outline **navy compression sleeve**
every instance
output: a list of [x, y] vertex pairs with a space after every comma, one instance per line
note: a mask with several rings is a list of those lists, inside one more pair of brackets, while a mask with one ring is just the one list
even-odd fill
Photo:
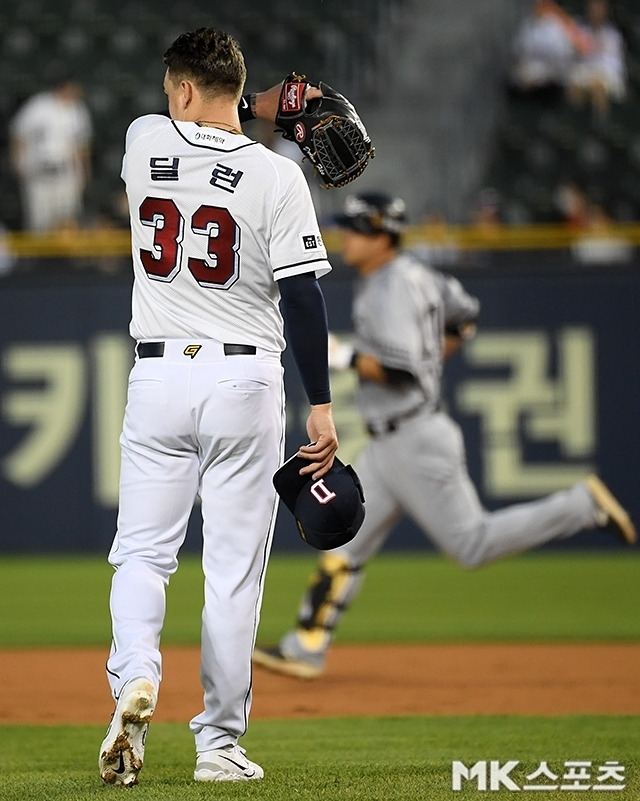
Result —
[[281, 295], [281, 309], [285, 324], [287, 341], [291, 349], [306, 393], [311, 405], [325, 404], [331, 401], [328, 362], [328, 327], [326, 306], [321, 289], [313, 272], [282, 279], [278, 282]]

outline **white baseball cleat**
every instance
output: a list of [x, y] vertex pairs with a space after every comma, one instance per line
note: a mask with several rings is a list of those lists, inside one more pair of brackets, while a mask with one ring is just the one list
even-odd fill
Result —
[[260, 766], [252, 762], [246, 757], [244, 749], [237, 745], [230, 745], [225, 747], [203, 752], [197, 754], [197, 762], [194, 777], [196, 781], [208, 782], [215, 781], [234, 781], [260, 779], [264, 778], [264, 771]]
[[145, 742], [148, 726], [154, 712], [157, 700], [157, 690], [147, 678], [136, 678], [127, 682], [122, 689], [107, 732], [100, 749], [99, 766], [101, 777], [106, 784], [129, 787], [138, 783], [138, 775], [143, 765]]
[[598, 522], [599, 526], [609, 527], [616, 536], [626, 544], [631, 545], [635, 543], [637, 539], [636, 529], [627, 512], [621, 505], [602, 481], [596, 475], [589, 475], [585, 483], [602, 518]]

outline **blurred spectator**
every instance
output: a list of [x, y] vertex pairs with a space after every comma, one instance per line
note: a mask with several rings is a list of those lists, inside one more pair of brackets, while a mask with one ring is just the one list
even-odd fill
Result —
[[586, 20], [582, 27], [585, 34], [588, 38], [589, 45], [579, 57], [571, 73], [569, 81], [569, 98], [577, 104], [590, 103], [599, 121], [607, 120], [611, 102], [624, 100], [626, 92], [626, 70], [624, 41], [620, 32], [610, 19], [610, 6], [608, 0], [588, 0], [586, 4]]
[[569, 228], [577, 232], [584, 231], [588, 228], [589, 218], [589, 202], [586, 194], [580, 186], [574, 180], [568, 180], [561, 183], [556, 190], [555, 202], [562, 222]]
[[12, 166], [16, 173], [20, 187], [22, 203], [23, 227], [27, 230], [42, 232], [79, 226], [83, 211], [83, 194], [90, 175], [90, 145], [92, 134], [92, 124], [88, 109], [84, 102], [80, 85], [67, 74], [54, 80], [50, 89], [35, 94], [22, 105], [10, 123], [11, 151]]
[[503, 223], [501, 213], [501, 205], [502, 201], [499, 191], [492, 187], [485, 187], [479, 191], [473, 215], [472, 224], [480, 234], [491, 236], [502, 228]]
[[587, 228], [574, 242], [571, 249], [573, 257], [582, 264], [619, 264], [632, 262], [633, 254], [633, 246], [615, 228], [614, 223], [603, 206], [598, 204], [589, 204], [587, 215]]
[[610, 19], [610, 8], [608, 0], [588, 0], [586, 7], [586, 20], [581, 26], [588, 39], [589, 45], [581, 54], [571, 72], [569, 79], [569, 98], [578, 105], [588, 102], [594, 110], [597, 120], [604, 121], [608, 118], [611, 102], [624, 100], [626, 93], [627, 72], [624, 40], [620, 32]]
[[534, 0], [533, 7], [517, 32], [513, 47], [513, 64], [510, 79], [513, 88], [521, 92], [564, 91], [573, 61], [576, 43], [572, 34], [573, 26], [566, 13], [550, 0]]
[[632, 245], [620, 234], [620, 229], [616, 229], [615, 222], [602, 204], [593, 200], [576, 181], [569, 179], [559, 185], [556, 192], [556, 205], [562, 221], [571, 232], [576, 235], [570, 248], [574, 259], [584, 264], [597, 264], [624, 263], [630, 261], [633, 255]]

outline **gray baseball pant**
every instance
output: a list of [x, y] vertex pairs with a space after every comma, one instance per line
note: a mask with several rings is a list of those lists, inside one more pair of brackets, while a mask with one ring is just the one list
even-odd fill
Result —
[[530, 549], [555, 539], [565, 538], [596, 525], [596, 507], [585, 485], [579, 483], [567, 491], [558, 492], [532, 502], [522, 503], [491, 512], [483, 508], [467, 470], [464, 442], [460, 428], [447, 414], [426, 412], [402, 423], [395, 432], [372, 438], [355, 465], [364, 488], [366, 516], [362, 527], [352, 542], [335, 551], [353, 565], [362, 566], [381, 548], [398, 520], [404, 515], [409, 516], [440, 550], [467, 568], [475, 568], [505, 556]]

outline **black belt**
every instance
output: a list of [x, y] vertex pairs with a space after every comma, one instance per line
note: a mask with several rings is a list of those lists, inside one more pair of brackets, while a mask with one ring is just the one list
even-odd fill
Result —
[[240, 344], [235, 344], [225, 343], [223, 346], [224, 354], [228, 356], [229, 355], [256, 355], [256, 347], [248, 345]]
[[371, 437], [376, 437], [396, 431], [400, 423], [416, 415], [426, 407], [424, 403], [416, 407], [386, 420], [375, 426], [367, 423], [366, 428]]
[[[139, 342], [136, 346], [136, 352], [139, 358], [158, 358], [163, 357], [165, 348], [165, 343], [161, 341], [156, 342]], [[228, 356], [233, 355], [256, 355], [256, 347], [249, 345], [229, 343], [224, 343], [223, 348], [224, 354]]]

